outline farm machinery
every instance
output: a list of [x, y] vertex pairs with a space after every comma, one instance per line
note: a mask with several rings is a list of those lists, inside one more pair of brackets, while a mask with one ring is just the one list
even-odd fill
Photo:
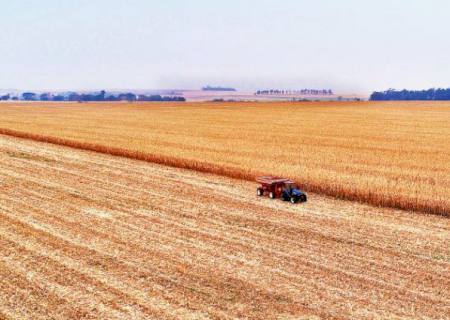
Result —
[[302, 191], [298, 187], [291, 179], [269, 176], [260, 176], [256, 180], [260, 185], [257, 189], [257, 195], [260, 196], [268, 195], [270, 199], [280, 198], [285, 201], [289, 201], [294, 204], [298, 202], [307, 202], [307, 195]]

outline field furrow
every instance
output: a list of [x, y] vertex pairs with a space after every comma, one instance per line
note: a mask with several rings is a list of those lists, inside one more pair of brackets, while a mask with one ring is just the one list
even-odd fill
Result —
[[267, 319], [309, 317], [320, 319], [385, 318], [412, 318], [447, 319], [450, 312], [450, 223], [448, 218], [386, 209], [310, 194], [309, 203], [297, 205], [256, 197], [254, 183], [47, 144], [0, 136], [0, 318], [71, 318], [140, 319], [148, 318], [187, 319], [263, 318]]

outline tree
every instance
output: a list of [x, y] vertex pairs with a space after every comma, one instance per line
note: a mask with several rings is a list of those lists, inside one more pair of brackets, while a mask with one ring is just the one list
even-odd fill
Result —
[[450, 89], [441, 89], [443, 88], [436, 89], [432, 88], [427, 90], [408, 90], [404, 89], [400, 91], [393, 89], [389, 89], [383, 92], [373, 92], [370, 97], [370, 100], [375, 101], [403, 100], [418, 100], [422, 101], [427, 100], [450, 100]]
[[53, 101], [63, 101], [65, 100], [64, 96], [60, 95], [57, 95], [53, 97]]
[[106, 91], [104, 90], [102, 90], [98, 96], [99, 100], [97, 101], [104, 101], [105, 99]]
[[136, 95], [132, 93], [123, 93], [119, 95], [118, 98], [121, 101], [127, 101], [131, 102], [136, 100]]
[[68, 97], [68, 101], [81, 101], [81, 96], [77, 93], [73, 92], [69, 94]]
[[51, 99], [51, 95], [48, 93], [44, 93], [39, 96], [39, 100], [44, 101], [50, 101]]
[[22, 99], [26, 101], [35, 101], [37, 98], [36, 94], [31, 92], [24, 92], [22, 95]]

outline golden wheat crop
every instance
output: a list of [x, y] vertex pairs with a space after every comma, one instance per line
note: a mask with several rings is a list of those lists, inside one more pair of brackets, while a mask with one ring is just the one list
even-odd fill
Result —
[[287, 176], [296, 180], [307, 190], [346, 199], [370, 203], [376, 205], [448, 215], [450, 210], [450, 102], [332, 103], [145, 103], [71, 104], [40, 103], [30, 104], [18, 103], [0, 105], [2, 133], [27, 137], [87, 149], [236, 177], [250, 179], [261, 173]]

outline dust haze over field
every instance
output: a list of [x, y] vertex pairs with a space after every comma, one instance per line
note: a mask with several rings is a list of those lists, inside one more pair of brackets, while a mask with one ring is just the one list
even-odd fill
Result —
[[450, 309], [450, 247], [450, 226], [448, 218], [379, 208], [310, 194], [310, 202], [298, 206], [256, 197], [254, 183], [73, 149], [4, 136], [0, 136], [0, 318], [47, 319], [75, 318], [136, 319], [150, 318], [223, 319], [239, 317], [272, 319], [309, 319], [414, 318], [447, 319]]
[[369, 102], [351, 103], [319, 102], [315, 103], [189, 103], [185, 104], [163, 103], [125, 103], [87, 104], [21, 103], [1, 105], [0, 130], [7, 134], [14, 131], [60, 139], [62, 143], [71, 142], [71, 146], [87, 146], [91, 149], [145, 159], [167, 164], [250, 179], [261, 173], [280, 175], [295, 179], [307, 190], [342, 198], [361, 201], [376, 205], [448, 215], [450, 210], [450, 104], [446, 102]]

